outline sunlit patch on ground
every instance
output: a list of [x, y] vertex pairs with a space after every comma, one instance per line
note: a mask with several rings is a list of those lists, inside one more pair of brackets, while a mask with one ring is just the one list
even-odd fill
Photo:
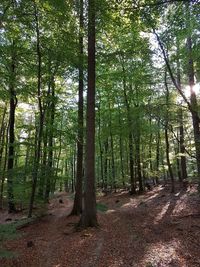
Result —
[[137, 207], [138, 204], [136, 200], [132, 198], [130, 198], [128, 203], [126, 203], [120, 207], [123, 208], [128, 208], [133, 207]]
[[155, 218], [154, 220], [154, 224], [158, 224], [162, 219], [166, 213], [169, 207], [170, 203], [170, 201], [168, 201], [163, 207], [162, 209]]
[[125, 264], [123, 260], [121, 259], [117, 259], [116, 261], [115, 259], [113, 263], [111, 263], [110, 267], [120, 267], [125, 266]]
[[115, 212], [115, 210], [114, 209], [110, 209], [106, 211], [107, 214]]
[[[109, 194], [103, 197], [99, 197], [98, 201], [109, 208], [106, 212], [98, 212], [99, 228], [95, 229], [91, 228], [80, 232], [75, 231], [74, 227], [80, 219], [76, 216], [68, 217], [67, 216], [71, 210], [72, 200], [70, 196], [62, 195], [63, 204], [59, 202], [60, 196], [53, 199], [49, 205], [48, 215], [36, 223], [31, 225], [23, 230], [25, 234], [18, 240], [14, 240], [7, 242], [5, 248], [15, 252], [17, 247], [20, 257], [13, 259], [8, 259], [0, 260], [0, 266], [12, 267], [17, 266], [21, 267], [25, 266], [74, 267], [200, 267], [199, 250], [200, 237], [199, 222], [200, 217], [199, 204], [199, 197], [196, 191], [191, 193], [184, 190], [178, 191], [178, 185], [175, 194], [170, 194], [170, 187], [165, 187], [157, 187], [152, 190], [140, 195], [130, 196], [127, 191], [120, 194]], [[34, 245], [31, 249], [26, 247], [27, 241], [33, 241]]]
[[181, 213], [183, 213], [181, 212], [187, 209], [187, 204], [188, 206], [187, 201], [187, 197], [186, 199], [185, 195], [181, 196], [177, 201], [176, 204], [172, 213], [173, 215], [177, 215]]
[[164, 242], [159, 242], [155, 244], [150, 245], [150, 246], [146, 252], [143, 261], [146, 265], [143, 266], [161, 267], [176, 266], [186, 267], [185, 262], [180, 258], [178, 254], [178, 250], [180, 246], [180, 244], [179, 240], [174, 239], [169, 242], [163, 243]]
[[151, 196], [146, 199], [146, 202], [148, 202], [154, 199], [158, 196], [160, 192], [157, 193]]

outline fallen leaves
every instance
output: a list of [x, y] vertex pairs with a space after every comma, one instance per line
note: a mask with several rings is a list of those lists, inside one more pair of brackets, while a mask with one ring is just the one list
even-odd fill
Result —
[[[96, 229], [90, 228], [83, 231], [77, 232], [75, 226], [79, 219], [77, 216], [67, 217], [71, 210], [72, 204], [72, 200], [66, 195], [62, 195], [63, 204], [59, 203], [60, 195], [49, 204], [49, 211], [53, 216], [47, 216], [21, 230], [24, 234], [20, 239], [11, 241], [5, 243], [5, 248], [17, 252], [19, 256], [15, 259], [8, 259], [0, 260], [0, 266], [13, 267], [35, 266], [52, 267], [145, 267], [188, 267], [199, 267], [200, 263], [199, 246], [200, 242], [199, 207], [199, 197], [195, 194], [191, 195], [186, 192], [181, 191], [172, 196], [165, 188], [159, 187], [143, 195], [132, 197], [126, 192], [112, 194], [99, 198], [100, 203], [108, 208], [106, 212], [99, 212], [98, 217], [100, 228]], [[30, 241], [35, 245], [26, 247]]]

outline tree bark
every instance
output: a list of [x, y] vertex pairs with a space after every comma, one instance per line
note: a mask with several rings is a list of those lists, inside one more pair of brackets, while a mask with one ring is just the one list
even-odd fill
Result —
[[108, 138], [106, 138], [106, 140], [104, 144], [104, 184], [103, 188], [106, 190], [107, 190], [108, 184]]
[[[8, 205], [8, 211], [10, 212], [14, 212], [16, 211], [14, 202], [13, 187], [13, 169], [14, 165], [15, 147], [15, 113], [17, 102], [16, 92], [14, 86], [15, 88], [16, 70], [16, 57], [14, 53], [14, 51], [12, 51], [11, 62], [11, 73], [9, 90], [10, 96], [10, 100], [9, 121], [9, 128], [8, 132], [9, 136], [8, 143], [8, 162], [7, 169], [8, 173], [7, 182]], [[12, 49], [14, 49], [14, 41], [12, 46]]]
[[40, 43], [40, 37], [39, 22], [38, 11], [36, 5], [36, 3], [34, 3], [34, 14], [36, 26], [36, 42], [37, 62], [37, 95], [38, 99], [39, 119], [39, 124], [36, 130], [36, 134], [35, 139], [36, 137], [35, 144], [35, 156], [33, 165], [32, 178], [32, 188], [29, 206], [28, 217], [32, 217], [32, 213], [35, 196], [36, 189], [38, 176], [40, 159], [41, 151], [41, 147], [43, 131], [44, 119], [44, 114], [42, 105], [41, 92], [41, 83], [42, 73], [41, 69], [42, 63], [42, 59]]
[[103, 189], [104, 185], [104, 176], [103, 161], [103, 151], [101, 139], [101, 99], [99, 95], [99, 100], [98, 115], [98, 140], [99, 144], [100, 156], [100, 166], [101, 182], [101, 186]]
[[115, 169], [115, 165], [114, 150], [113, 138], [112, 127], [112, 121], [111, 112], [110, 101], [109, 103], [109, 124], [110, 134], [111, 154], [111, 163], [112, 175], [111, 179], [112, 185], [112, 189], [113, 187], [116, 191], [116, 184]]
[[[181, 184], [184, 179], [187, 179], [187, 173], [186, 158], [183, 154], [185, 153], [185, 144], [184, 135], [183, 118], [183, 111], [181, 107], [180, 106], [179, 115], [179, 133], [180, 137], [179, 144], [179, 150], [181, 154], [180, 165], [181, 176], [179, 180]], [[177, 83], [180, 88], [181, 88], [181, 76], [180, 61], [179, 56], [180, 58], [180, 43], [178, 38], [178, 36], [176, 40], [177, 46]]]
[[[124, 187], [125, 185], [125, 179], [124, 170], [123, 155], [123, 145], [122, 136], [121, 127], [120, 127], [119, 142], [119, 147], [120, 163], [120, 171], [121, 169], [122, 183]], [[119, 114], [118, 115], [118, 119], [119, 125], [121, 125], [121, 115], [119, 101], [118, 99], [118, 110]]]
[[0, 207], [3, 208], [3, 195], [4, 189], [5, 177], [7, 164], [8, 152], [8, 138], [9, 124], [6, 128], [6, 135], [4, 154], [4, 161], [2, 171], [1, 183], [0, 194]]
[[168, 122], [169, 116], [168, 112], [169, 100], [169, 92], [167, 82], [167, 74], [165, 70], [165, 79], [166, 95], [166, 103], [167, 109], [166, 113], [165, 130], [165, 135], [166, 151], [166, 157], [168, 168], [169, 173], [171, 181], [171, 191], [173, 194], [175, 189], [174, 184], [174, 177], [172, 168], [169, 155], [170, 146], [169, 142], [168, 133]]
[[192, 53], [192, 39], [190, 35], [189, 35], [187, 39], [188, 59], [188, 77], [190, 89], [190, 101], [192, 108], [192, 116], [193, 128], [195, 145], [196, 153], [197, 172], [198, 178], [198, 189], [200, 192], [200, 132], [199, 123], [198, 110], [198, 106], [196, 94], [194, 90], [195, 81], [194, 78], [194, 65]]
[[48, 148], [47, 167], [47, 172], [46, 183], [45, 196], [45, 200], [48, 201], [51, 187], [51, 183], [54, 176], [53, 163], [53, 144], [54, 132], [54, 128], [55, 108], [55, 84], [54, 77], [51, 77], [51, 82], [50, 80], [51, 88], [51, 101], [49, 107], [50, 117], [50, 121], [48, 129]]
[[95, 79], [96, 81], [95, 74], [95, 13], [96, 15], [95, 8], [96, 10], [95, 0], [89, 0], [88, 3], [88, 82], [87, 103], [86, 124], [87, 122], [86, 129], [86, 157], [85, 168], [86, 166], [85, 175], [85, 182], [84, 205], [84, 209], [80, 221], [79, 226], [84, 228], [91, 227], [95, 227], [98, 225], [97, 220], [96, 202], [95, 183]]
[[127, 119], [129, 130], [129, 161], [130, 179], [131, 187], [130, 194], [135, 194], [136, 192], [135, 184], [134, 173], [134, 166], [133, 149], [133, 139], [132, 128], [132, 124], [130, 112], [130, 108], [128, 100], [127, 93], [125, 75], [125, 71], [124, 66], [122, 66], [123, 70], [124, 77], [123, 78], [123, 87], [124, 99], [127, 112]]
[[180, 165], [181, 163], [181, 183], [182, 181], [182, 180], [187, 179], [187, 169], [186, 160], [186, 156], [182, 155], [185, 154], [185, 141], [184, 134], [183, 117], [183, 112], [181, 107], [180, 111], [179, 118], [180, 125], [179, 126], [180, 143], [181, 162]]
[[158, 121], [158, 131], [157, 135], [156, 148], [156, 173], [157, 171], [156, 176], [156, 183], [158, 186], [159, 182], [159, 174], [160, 158], [160, 118]]
[[77, 163], [76, 180], [75, 195], [73, 207], [71, 214], [72, 215], [79, 215], [82, 211], [82, 191], [83, 169], [83, 128], [84, 124], [83, 117], [83, 91], [84, 87], [83, 78], [83, 31], [84, 24], [83, 9], [83, 0], [80, 0], [79, 6], [80, 4], [79, 19], [80, 26], [79, 33], [79, 86], [78, 113], [78, 132], [77, 153]]

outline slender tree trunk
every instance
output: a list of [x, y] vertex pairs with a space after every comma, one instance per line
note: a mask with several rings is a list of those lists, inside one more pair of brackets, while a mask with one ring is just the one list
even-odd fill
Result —
[[9, 126], [8, 124], [6, 131], [5, 149], [4, 152], [4, 161], [2, 171], [1, 185], [0, 194], [0, 207], [3, 208], [3, 195], [4, 189], [5, 177], [7, 164], [8, 152], [8, 136]]
[[74, 172], [74, 167], [73, 162], [74, 164], [73, 160], [73, 156], [72, 156], [70, 161], [71, 169], [71, 192], [74, 193], [74, 176], [73, 178]]
[[86, 117], [87, 115], [86, 138], [86, 157], [85, 184], [84, 205], [84, 209], [80, 221], [79, 225], [84, 228], [89, 227], [96, 227], [98, 223], [97, 222], [96, 200], [95, 185], [95, 79], [96, 81], [95, 74], [95, 12], [96, 7], [95, 4], [95, 0], [89, 0], [88, 3], [88, 81], [87, 104], [87, 112]]
[[[149, 146], [149, 167], [151, 175], [152, 176], [153, 169], [152, 158], [152, 136], [153, 138], [152, 133], [152, 129], [151, 131], [152, 127], [152, 121], [151, 116], [149, 121], [150, 127], [150, 131]], [[154, 177], [153, 180], [154, 182]], [[155, 182], [154, 183], [155, 185]]]
[[182, 183], [182, 179], [180, 159], [179, 155], [180, 151], [180, 145], [179, 134], [177, 131], [177, 140], [178, 141], [174, 142], [174, 149], [176, 160], [177, 172], [178, 178], [180, 183]]
[[101, 98], [99, 101], [98, 116], [98, 140], [99, 144], [100, 156], [100, 165], [101, 181], [101, 186], [103, 189], [104, 185], [104, 176], [103, 161], [103, 151], [101, 139]]
[[[122, 179], [122, 183], [124, 187], [125, 185], [125, 179], [124, 170], [123, 155], [123, 145], [122, 136], [121, 127], [120, 127], [119, 142], [119, 147], [120, 163], [120, 167]], [[118, 102], [118, 110], [119, 114], [118, 115], [118, 119], [119, 125], [121, 125], [121, 114], [120, 110], [119, 101]]]
[[47, 138], [48, 132], [47, 128], [46, 128], [43, 134], [43, 147], [42, 160], [41, 173], [40, 177], [39, 184], [38, 196], [42, 199], [44, 199], [44, 190], [46, 175], [48, 178], [46, 171], [47, 173], [47, 167], [46, 169], [47, 161]]
[[55, 109], [55, 84], [54, 77], [52, 77], [51, 80], [51, 95], [52, 99], [50, 105], [49, 104], [50, 118], [50, 123], [48, 129], [48, 151], [47, 168], [47, 172], [46, 183], [45, 196], [45, 200], [48, 201], [51, 187], [51, 183], [54, 176], [53, 163], [53, 145], [54, 131], [54, 127]]
[[143, 192], [144, 191], [143, 187], [142, 176], [141, 163], [140, 156], [141, 158], [140, 153], [140, 134], [138, 131], [136, 139], [136, 153], [137, 169], [137, 173], [139, 184], [139, 192]]
[[111, 114], [110, 101], [109, 104], [109, 122], [110, 134], [111, 150], [111, 163], [112, 175], [111, 179], [112, 183], [112, 188], [113, 186], [116, 191], [116, 184], [115, 169], [115, 165], [114, 150], [113, 138], [112, 129], [112, 119]]
[[107, 138], [104, 145], [104, 158], [105, 156], [104, 161], [104, 189], [107, 190], [108, 184], [108, 138]]
[[39, 119], [39, 124], [36, 130], [36, 137], [35, 146], [36, 144], [35, 151], [35, 155], [33, 167], [32, 178], [32, 188], [29, 206], [28, 217], [31, 217], [32, 215], [33, 206], [34, 202], [35, 195], [37, 183], [39, 169], [39, 165], [41, 152], [41, 147], [43, 131], [44, 118], [44, 114], [42, 105], [41, 92], [41, 80], [42, 76], [41, 69], [42, 60], [40, 44], [40, 37], [39, 24], [38, 11], [36, 5], [36, 3], [34, 3], [34, 14], [36, 26], [37, 48], [36, 53], [37, 51], [37, 95], [38, 99]]
[[168, 122], [169, 116], [168, 112], [169, 100], [169, 92], [167, 82], [167, 74], [165, 71], [165, 79], [166, 95], [166, 102], [167, 110], [166, 114], [165, 131], [165, 135], [166, 151], [166, 157], [168, 168], [169, 173], [171, 180], [171, 192], [173, 193], [175, 189], [174, 186], [174, 177], [172, 168], [170, 160], [169, 153], [170, 148], [168, 134]]
[[5, 140], [6, 126], [5, 119], [7, 111], [7, 103], [4, 108], [2, 119], [1, 123], [0, 134], [0, 168], [1, 166], [2, 160], [4, 148], [5, 142]]
[[[181, 184], [184, 179], [187, 179], [187, 171], [186, 158], [183, 154], [185, 153], [185, 144], [184, 135], [183, 118], [183, 112], [181, 107], [180, 106], [179, 117], [179, 133], [180, 137], [179, 148], [181, 154], [180, 165], [181, 177], [180, 182]], [[178, 36], [176, 40], [177, 46], [177, 83], [180, 88], [181, 88], [181, 78], [180, 61], [180, 43], [178, 38]]]
[[78, 132], [77, 153], [77, 161], [76, 180], [75, 195], [73, 208], [71, 214], [74, 215], [79, 215], [82, 211], [82, 192], [83, 170], [83, 128], [84, 124], [83, 117], [83, 91], [84, 87], [83, 78], [83, 28], [84, 24], [83, 9], [83, 0], [80, 0], [79, 5], [80, 5], [79, 12], [79, 21], [80, 25], [79, 34], [79, 89], [78, 110]]
[[187, 39], [188, 59], [188, 75], [190, 90], [190, 101], [192, 108], [192, 118], [193, 125], [194, 137], [196, 153], [197, 170], [198, 178], [198, 183], [199, 185], [198, 188], [200, 192], [200, 130], [199, 125], [198, 110], [198, 106], [196, 94], [194, 90], [195, 81], [194, 78], [194, 65], [192, 53], [192, 39], [190, 35], [190, 33]]
[[[5, 143], [3, 142], [2, 142], [4, 131], [5, 133], [5, 119], [7, 111], [7, 102], [4, 107], [3, 112], [1, 123], [0, 132], [0, 144], [4, 143], [3, 144]], [[2, 146], [1, 144], [0, 149]]]
[[179, 129], [180, 141], [180, 145], [181, 161], [181, 183], [182, 181], [182, 180], [187, 179], [187, 169], [186, 160], [186, 156], [184, 156], [185, 152], [185, 142], [184, 133], [183, 120], [183, 116], [182, 107], [180, 110], [180, 118], [179, 116], [180, 120], [179, 119], [180, 123]]
[[156, 178], [156, 183], [158, 186], [159, 182], [159, 176], [158, 178], [159, 174], [160, 158], [160, 118], [158, 121], [158, 131], [157, 135], [156, 150], [156, 173], [157, 171]]
[[[56, 184], [56, 180], [58, 176], [59, 166], [61, 157], [62, 147], [62, 139], [63, 123], [63, 117], [62, 115], [61, 122], [61, 127], [59, 137], [59, 149], [57, 159], [55, 171], [55, 182]], [[75, 171], [76, 165], [75, 167], [76, 163], [75, 157], [76, 151], [76, 147], [75, 145], [73, 156], [73, 167], [74, 165], [73, 172], [73, 178], [75, 181]], [[55, 185], [53, 189], [55, 190]]]
[[[16, 93], [14, 88], [15, 84], [15, 79], [16, 73], [15, 75], [16, 69], [16, 57], [12, 51], [11, 62], [11, 73], [9, 90], [10, 94], [10, 100], [9, 121], [9, 129], [8, 134], [9, 132], [8, 147], [8, 162], [7, 169], [8, 173], [7, 182], [8, 204], [8, 212], [12, 212], [16, 211], [14, 203], [13, 186], [13, 169], [14, 165], [15, 149], [15, 111], [17, 103]], [[12, 47], [14, 50], [14, 43], [13, 41], [13, 47]]]
[[170, 145], [169, 147], [168, 131], [168, 123], [166, 122], [165, 130], [165, 134], [166, 150], [166, 157], [168, 168], [169, 173], [171, 180], [171, 191], [173, 194], [174, 190], [174, 177], [171, 164], [169, 156], [169, 151]]
[[130, 178], [131, 188], [130, 192], [131, 194], [135, 194], [136, 192], [135, 184], [134, 173], [134, 166], [133, 149], [133, 141], [132, 128], [132, 124], [130, 112], [130, 108], [127, 95], [126, 83], [125, 76], [125, 71], [124, 66], [122, 66], [123, 68], [124, 77], [123, 80], [123, 89], [125, 104], [127, 112], [127, 119], [129, 130], [129, 162]]
[[[135, 157], [137, 168], [137, 176], [139, 184], [139, 192], [143, 192], [144, 190], [143, 185], [143, 181], [141, 163], [141, 132], [140, 119], [140, 115], [139, 98], [139, 91], [137, 85], [135, 89], [136, 90], [136, 94], [135, 111], [135, 123], [137, 131], [136, 132], [134, 135], [135, 141], [135, 146], [136, 150]], [[130, 87], [130, 92], [133, 93], [132, 84], [130, 84], [129, 89]], [[133, 94], [132, 95], [133, 97]]]
[[133, 150], [133, 138], [132, 133], [129, 133], [129, 163], [130, 173], [130, 177], [131, 187], [130, 194], [135, 194], [136, 192], [135, 185], [134, 170], [134, 165]]

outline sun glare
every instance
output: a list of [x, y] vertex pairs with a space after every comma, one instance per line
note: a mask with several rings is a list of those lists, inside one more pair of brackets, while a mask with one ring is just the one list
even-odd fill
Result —
[[[199, 95], [200, 93], [200, 83], [196, 83], [193, 87], [193, 90], [196, 95]], [[189, 98], [191, 93], [190, 90], [190, 86], [186, 86], [184, 91], [187, 98]]]

